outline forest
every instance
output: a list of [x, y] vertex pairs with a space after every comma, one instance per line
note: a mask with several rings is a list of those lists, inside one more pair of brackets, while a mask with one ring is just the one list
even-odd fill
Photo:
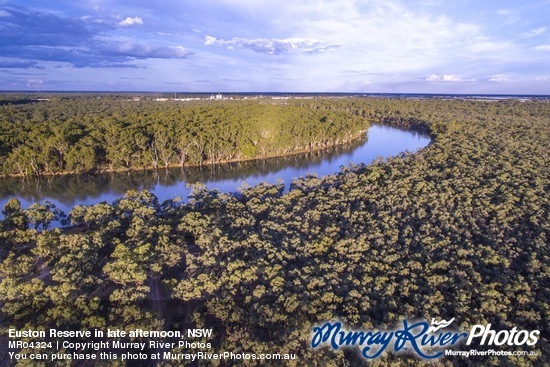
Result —
[[[211, 340], [213, 352], [296, 353], [297, 360], [282, 361], [161, 361], [156, 365], [229, 366], [362, 366], [367, 364], [356, 350], [309, 349], [312, 325], [329, 320], [340, 320], [351, 328], [390, 328], [405, 319], [455, 319], [457, 329], [468, 330], [472, 325], [491, 323], [493, 330], [540, 330], [541, 337], [535, 347], [492, 346], [496, 349], [536, 351], [536, 356], [445, 356], [431, 366], [541, 366], [549, 364], [550, 266], [549, 238], [550, 180], [550, 103], [546, 100], [485, 102], [472, 100], [353, 98], [288, 101], [286, 106], [237, 101], [214, 105], [196, 105], [185, 108], [169, 105], [131, 105], [119, 111], [120, 101], [90, 102], [75, 111], [68, 108], [79, 103], [60, 100], [54, 114], [46, 104], [5, 105], [1, 121], [4, 174], [88, 170], [109, 165], [126, 167], [150, 165], [153, 143], [162, 158], [154, 121], [175, 132], [168, 134], [174, 145], [168, 164], [178, 161], [179, 138], [186, 142], [199, 140], [201, 121], [219, 121], [206, 126], [203, 133], [221, 137], [230, 130], [223, 124], [243, 124], [238, 136], [219, 138], [229, 144], [227, 151], [206, 148], [197, 156], [189, 150], [184, 163], [289, 152], [316, 144], [334, 143], [361, 131], [370, 121], [430, 132], [432, 143], [422, 151], [342, 169], [339, 173], [324, 177], [309, 176], [294, 180], [286, 194], [282, 184], [262, 184], [225, 195], [196, 185], [187, 203], [172, 200], [161, 202], [148, 191], [130, 191], [116, 202], [76, 207], [66, 214], [47, 204], [36, 204], [25, 210], [15, 198], [4, 207], [0, 226], [0, 324], [4, 336], [7, 328], [78, 330], [101, 328], [176, 330], [187, 328], [213, 328], [215, 335]], [[263, 126], [241, 117], [278, 112], [288, 117], [278, 119], [265, 135], [294, 128], [304, 133], [261, 142]], [[420, 366], [426, 363], [410, 354], [385, 353], [368, 366]], [[94, 163], [70, 164], [74, 146], [88, 147]], [[115, 158], [116, 149], [108, 139], [113, 135], [140, 154]], [[144, 144], [124, 142], [124, 126], [143, 132]], [[68, 365], [22, 360], [16, 366]], [[338, 131], [311, 126], [337, 120]], [[61, 157], [54, 142], [59, 137], [67, 145]], [[294, 115], [315, 121], [291, 124]], [[102, 361], [96, 365], [126, 365], [121, 361]], [[50, 228], [53, 221], [64, 221], [66, 227]], [[37, 155], [35, 163], [25, 159], [29, 151]], [[50, 145], [39, 142], [52, 138]]]
[[5, 98], [0, 103], [0, 175], [43, 175], [65, 173], [77, 173], [209, 164], [291, 154], [345, 144], [364, 135], [368, 124], [364, 117], [333, 106], [299, 103], [288, 104], [273, 100], [260, 103], [246, 100], [234, 101], [162, 102], [151, 99], [135, 101], [122, 95], [84, 96], [67, 97], [58, 96], [33, 103], [31, 99], [20, 97]]

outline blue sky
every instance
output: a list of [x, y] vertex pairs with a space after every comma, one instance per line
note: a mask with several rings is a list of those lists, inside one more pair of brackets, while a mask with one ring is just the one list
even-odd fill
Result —
[[201, 92], [393, 92], [550, 94], [550, 0], [545, 0], [448, 0], [182, 0], [111, 0], [32, 0], [0, 1], [0, 90], [178, 91]]

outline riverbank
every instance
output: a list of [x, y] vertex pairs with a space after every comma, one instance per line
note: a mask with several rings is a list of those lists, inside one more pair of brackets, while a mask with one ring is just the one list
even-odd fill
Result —
[[124, 196], [128, 190], [146, 190], [152, 192], [162, 201], [180, 197], [185, 201], [192, 190], [191, 184], [202, 183], [210, 190], [217, 190], [221, 192], [237, 192], [241, 187], [255, 186], [263, 182], [274, 184], [283, 180], [287, 190], [294, 179], [314, 173], [320, 177], [338, 173], [343, 165], [347, 167], [363, 163], [368, 164], [377, 158], [387, 158], [405, 151], [414, 152], [428, 145], [431, 141], [427, 136], [409, 131], [386, 126], [372, 125], [368, 132], [369, 140], [356, 140], [351, 144], [320, 150], [259, 160], [252, 160], [216, 165], [152, 170], [86, 175], [33, 176], [25, 178], [5, 178], [0, 180], [0, 208], [11, 198], [18, 198], [24, 208], [38, 202], [50, 201], [67, 214], [75, 205], [91, 205], [101, 202], [111, 203]]
[[282, 157], [289, 157], [302, 154], [318, 152], [341, 146], [345, 146], [366, 138], [367, 130], [362, 130], [352, 135], [349, 141], [329, 145], [312, 149], [304, 149], [293, 151], [286, 153], [261, 155], [255, 157], [224, 160], [213, 162], [210, 160], [200, 163], [186, 164], [182, 165], [180, 164], [158, 165], [157, 167], [151, 166], [144, 166], [121, 168], [112, 169], [104, 167], [82, 172], [74, 171], [46, 172], [42, 172], [38, 174], [29, 175], [20, 173], [16, 174], [0, 174], [0, 179], [5, 178], [41, 177], [76, 175], [82, 175], [86, 174], [90, 175], [99, 174], [118, 173], [140, 171], [150, 171], [162, 169], [179, 168], [192, 168], [208, 166], [213, 166], [234, 163], [257, 161]]
[[433, 140], [436, 136], [430, 129], [427, 122], [409, 119], [384, 118], [374, 122], [370, 121], [367, 130], [363, 129], [353, 134], [347, 141], [309, 149], [303, 149], [282, 153], [259, 155], [247, 158], [240, 158], [225, 160], [221, 160], [214, 162], [211, 160], [207, 160], [200, 163], [192, 163], [182, 165], [178, 163], [174, 163], [167, 165], [147, 166], [125, 167], [112, 169], [108, 167], [95, 168], [88, 171], [73, 171], [45, 172], [30, 175], [21, 173], [13, 174], [0, 174], [0, 179], [5, 178], [40, 177], [65, 176], [67, 175], [104, 174], [143, 171], [152, 171], [161, 169], [180, 168], [191, 168], [213, 166], [235, 163], [257, 161], [282, 157], [291, 157], [291, 156], [322, 151], [340, 146], [345, 146], [366, 138], [366, 134], [370, 126], [376, 125], [383, 126], [388, 126], [427, 135]]
[[4, 177], [63, 175], [68, 174], [115, 172], [183, 166], [198, 166], [267, 158], [284, 154], [295, 154], [351, 141], [375, 119], [350, 107], [350, 101], [327, 100], [294, 101], [284, 105], [265, 104], [258, 101], [229, 101], [222, 103], [200, 103], [191, 105], [173, 104], [160, 104], [154, 101], [144, 101], [136, 104], [113, 97], [99, 99], [75, 97], [36, 104], [26, 104], [13, 108], [1, 108], [0, 140], [0, 174]]

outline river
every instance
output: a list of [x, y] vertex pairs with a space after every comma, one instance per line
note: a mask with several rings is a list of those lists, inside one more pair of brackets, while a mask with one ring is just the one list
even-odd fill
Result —
[[162, 201], [179, 197], [186, 199], [191, 190], [190, 184], [202, 182], [210, 189], [217, 189], [222, 192], [234, 192], [244, 184], [253, 186], [262, 182], [275, 183], [279, 180], [283, 180], [287, 189], [292, 179], [302, 177], [308, 174], [315, 174], [320, 177], [339, 172], [342, 166], [364, 163], [369, 164], [377, 158], [387, 158], [406, 151], [414, 152], [428, 145], [430, 140], [427, 135], [382, 125], [373, 125], [367, 130], [366, 138], [349, 145], [336, 147], [327, 150], [283, 157], [210, 166], [133, 171], [101, 174], [71, 175], [0, 179], [0, 208], [3, 208], [9, 199], [18, 197], [24, 209], [36, 202], [50, 201], [67, 214], [76, 204], [90, 205], [105, 201], [110, 203], [121, 197], [129, 190], [148, 190], [153, 193]]

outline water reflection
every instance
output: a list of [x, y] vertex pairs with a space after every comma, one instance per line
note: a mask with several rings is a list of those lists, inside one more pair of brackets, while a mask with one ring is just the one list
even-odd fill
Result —
[[261, 182], [275, 183], [278, 179], [282, 179], [288, 187], [291, 180], [311, 173], [323, 176], [338, 172], [342, 166], [347, 166], [351, 164], [370, 163], [376, 158], [393, 156], [405, 151], [415, 151], [429, 144], [429, 139], [426, 135], [385, 126], [374, 125], [369, 128], [366, 139], [349, 145], [304, 154], [253, 161], [241, 162], [213, 166], [176, 168], [91, 175], [79, 175], [0, 179], [0, 208], [11, 198], [17, 197], [25, 208], [35, 202], [52, 201], [61, 209], [67, 212], [74, 206], [78, 204], [90, 205], [103, 201], [111, 202], [120, 197], [128, 190], [148, 190], [155, 193], [161, 201], [179, 196], [186, 198], [190, 191], [189, 184], [201, 182], [211, 189], [217, 189], [223, 192], [235, 191], [245, 182], [249, 185], [255, 185]]

